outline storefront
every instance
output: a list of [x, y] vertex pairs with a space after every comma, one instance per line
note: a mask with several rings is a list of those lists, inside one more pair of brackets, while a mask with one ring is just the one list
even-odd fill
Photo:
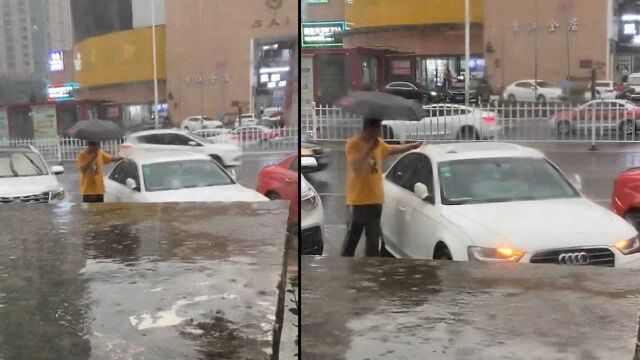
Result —
[[297, 47], [297, 38], [293, 37], [285, 37], [287, 38], [265, 39], [255, 39], [254, 46], [255, 51], [254, 58], [256, 59], [255, 66], [253, 70], [253, 77], [259, 79], [253, 89], [255, 102], [254, 105], [254, 112], [266, 108], [276, 108], [283, 109], [285, 104], [285, 94], [287, 89], [295, 79], [294, 59], [298, 56]]
[[[387, 83], [398, 81], [410, 82], [432, 89], [443, 85], [446, 77], [447, 71], [451, 72], [452, 80], [465, 74], [466, 69], [464, 56], [456, 55], [422, 56], [410, 55], [403, 56], [389, 56], [386, 63], [385, 76]], [[473, 54], [470, 59], [471, 68], [470, 69], [472, 77], [480, 78], [484, 76], [484, 60], [483, 55]]]

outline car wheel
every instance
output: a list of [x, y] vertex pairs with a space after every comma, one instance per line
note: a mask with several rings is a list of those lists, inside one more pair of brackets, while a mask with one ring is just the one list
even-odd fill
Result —
[[546, 103], [546, 99], [544, 95], [540, 95], [536, 98], [536, 102], [540, 104], [545, 105]]
[[478, 133], [473, 126], [463, 126], [460, 130], [456, 136], [456, 140], [479, 140], [480, 138], [479, 134]]
[[560, 121], [557, 125], [557, 135], [561, 137], [565, 137], [571, 134], [571, 124], [569, 121], [563, 120], [565, 121]]
[[384, 140], [394, 140], [394, 133], [392, 128], [388, 126], [383, 126], [382, 129], [382, 136]]
[[626, 120], [620, 124], [619, 129], [619, 140], [633, 140], [636, 138], [637, 130], [638, 130], [633, 120]]
[[278, 193], [272, 192], [268, 192], [266, 195], [266, 197], [270, 200], [274, 201], [275, 200], [280, 200], [281, 198]]
[[511, 103], [509, 104], [515, 105], [517, 102], [516, 98], [513, 94], [509, 94], [511, 95], [508, 95], [507, 100], [508, 98], [508, 103]]
[[446, 245], [445, 245], [441, 242], [439, 242], [436, 246], [433, 257], [434, 260], [453, 260], [450, 251]]

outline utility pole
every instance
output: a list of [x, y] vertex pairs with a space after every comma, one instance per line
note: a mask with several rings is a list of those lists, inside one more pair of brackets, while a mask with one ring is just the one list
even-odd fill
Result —
[[470, 7], [469, 0], [465, 0], [465, 69], [465, 106], [469, 106], [469, 95], [470, 73]]
[[159, 129], [159, 101], [158, 88], [157, 65], [157, 57], [156, 34], [156, 29], [155, 6], [155, 0], [150, 0], [152, 9], [151, 13], [152, 17], [152, 36], [153, 62], [154, 84], [154, 109], [155, 125], [155, 129]]

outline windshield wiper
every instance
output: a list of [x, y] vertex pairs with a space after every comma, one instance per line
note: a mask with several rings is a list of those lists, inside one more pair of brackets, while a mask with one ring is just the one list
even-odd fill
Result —
[[447, 203], [451, 205], [458, 205], [467, 204], [473, 201], [473, 198], [469, 197], [463, 197], [465, 198], [461, 198], [447, 199]]

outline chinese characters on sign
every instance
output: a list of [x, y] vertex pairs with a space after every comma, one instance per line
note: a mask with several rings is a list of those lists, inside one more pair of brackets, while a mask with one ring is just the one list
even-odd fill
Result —
[[[576, 18], [569, 18], [567, 24], [567, 31], [572, 32], [577, 32], [579, 28], [579, 24]], [[555, 19], [551, 19], [547, 24], [547, 28], [550, 33], [555, 33], [562, 27]], [[519, 20], [514, 20], [511, 25], [512, 33], [520, 33], [522, 29], [521, 24]], [[527, 32], [533, 32], [537, 30], [537, 23], [532, 20], [528, 22]], [[625, 26], [625, 33], [633, 31], [635, 34], [635, 25], [633, 28]]]
[[75, 98], [75, 92], [78, 88], [78, 83], [65, 83], [60, 85], [52, 85], [47, 87], [47, 94], [49, 102], [63, 101], [74, 100]]
[[335, 21], [331, 22], [312, 22], [302, 23], [302, 47], [338, 47], [342, 45], [342, 40], [334, 37], [335, 33], [346, 30], [346, 23], [343, 21]]
[[51, 72], [51, 73], [64, 71], [63, 51], [50, 51], [48, 55], [49, 72]]

